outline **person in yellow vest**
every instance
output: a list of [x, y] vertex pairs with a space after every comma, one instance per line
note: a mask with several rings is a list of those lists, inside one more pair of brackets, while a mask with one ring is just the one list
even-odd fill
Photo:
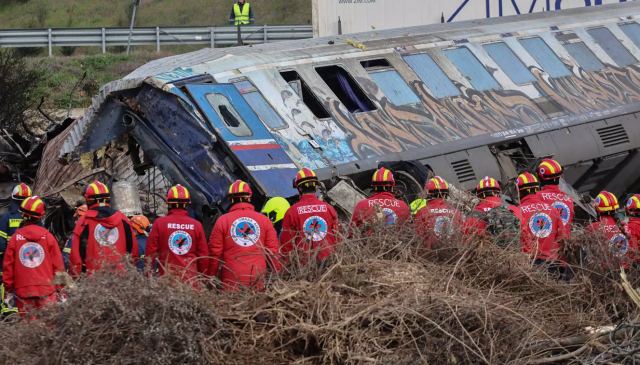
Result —
[[231, 10], [229, 18], [229, 22], [237, 26], [240, 25], [247, 25], [253, 23], [255, 19], [254, 18], [253, 11], [250, 4], [244, 0], [238, 0], [233, 6]]

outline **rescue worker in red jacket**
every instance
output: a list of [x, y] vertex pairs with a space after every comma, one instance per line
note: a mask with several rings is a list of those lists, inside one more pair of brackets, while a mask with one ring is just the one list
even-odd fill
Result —
[[587, 230], [601, 237], [609, 244], [611, 251], [615, 257], [621, 260], [620, 264], [626, 268], [630, 266], [634, 258], [634, 253], [635, 249], [630, 241], [618, 224], [615, 217], [616, 212], [619, 208], [619, 203], [617, 198], [613, 193], [606, 191], [601, 191], [594, 201], [595, 208], [598, 215], [598, 220], [590, 224], [587, 228]]
[[561, 255], [561, 241], [564, 237], [563, 227], [559, 212], [551, 205], [542, 201], [538, 193], [540, 189], [539, 182], [535, 175], [525, 172], [518, 176], [516, 182], [520, 199], [519, 207], [521, 216], [521, 241], [522, 251], [530, 255], [536, 265], [547, 265], [551, 272], [563, 274], [565, 270]]
[[[493, 209], [501, 206], [504, 204], [500, 195], [501, 193], [501, 187], [498, 181], [492, 177], [486, 176], [477, 183], [476, 190], [476, 194], [481, 200], [475, 207], [473, 211], [477, 214], [485, 214]], [[480, 217], [472, 214], [464, 221], [464, 230], [465, 234], [470, 234], [480, 236], [486, 236], [487, 222]], [[520, 211], [517, 206], [509, 205], [505, 206], [519, 219], [520, 215]]]
[[134, 261], [138, 256], [138, 248], [135, 233], [127, 217], [122, 212], [110, 208], [110, 195], [108, 187], [97, 180], [87, 186], [84, 196], [88, 209], [84, 216], [79, 219], [73, 231], [70, 259], [70, 271], [72, 275], [77, 276], [84, 272], [91, 273], [105, 266], [113, 266], [120, 270], [124, 269], [123, 257], [130, 254]]
[[45, 214], [45, 204], [39, 197], [33, 196], [24, 200], [19, 208], [23, 218], [23, 223], [10, 240], [4, 258], [4, 283], [8, 293], [14, 293], [19, 312], [23, 315], [30, 310], [44, 307], [46, 305], [57, 301], [57, 287], [53, 284], [56, 273], [65, 271], [61, 253], [58, 243], [54, 236], [40, 224]]
[[429, 248], [439, 241], [444, 240], [452, 236], [456, 229], [462, 228], [463, 220], [460, 212], [446, 201], [449, 195], [449, 183], [439, 176], [435, 176], [427, 181], [425, 185], [427, 203], [425, 208], [418, 211], [415, 217], [416, 232], [418, 236], [422, 237]]
[[372, 184], [373, 195], [358, 202], [354, 209], [351, 222], [352, 227], [362, 228], [366, 225], [384, 226], [388, 225], [401, 224], [408, 221], [411, 216], [410, 210], [407, 204], [394, 196], [393, 192], [395, 185], [395, 180], [392, 172], [384, 167], [380, 167], [372, 176]]
[[637, 251], [640, 250], [640, 194], [635, 194], [627, 200], [625, 206], [625, 210], [628, 218], [628, 222], [625, 226], [626, 236], [630, 239], [631, 245], [635, 250], [633, 260], [634, 263], [640, 263], [640, 252]]
[[267, 273], [268, 264], [274, 271], [280, 271], [280, 264], [278, 259], [279, 245], [276, 232], [269, 218], [258, 212], [250, 202], [252, 191], [248, 183], [237, 179], [229, 188], [228, 195], [232, 204], [229, 212], [219, 217], [214, 226], [210, 238], [210, 244], [212, 255], [210, 274], [219, 276], [223, 284], [224, 290], [236, 290], [241, 286], [260, 290], [264, 289], [264, 278]]
[[574, 210], [574, 202], [572, 197], [571, 197], [559, 189], [559, 181], [563, 171], [562, 166], [556, 161], [552, 159], [545, 159], [538, 165], [537, 174], [542, 188], [538, 194], [541, 200], [557, 209], [560, 215], [562, 221], [565, 237], [569, 238], [571, 234], [571, 229], [575, 215]]
[[290, 208], [284, 216], [282, 233], [280, 239], [282, 255], [287, 257], [294, 248], [303, 254], [302, 261], [306, 262], [306, 256], [311, 255], [316, 256], [319, 261], [323, 261], [333, 252], [337, 237], [338, 220], [336, 210], [330, 205], [316, 197], [316, 193], [319, 181], [315, 172], [305, 167], [297, 173], [293, 185], [299, 192], [300, 200]]
[[[168, 214], [155, 220], [147, 241], [145, 256], [153, 263], [158, 263], [158, 275], [173, 274], [182, 281], [191, 284], [195, 287], [200, 287], [197, 279], [198, 275], [207, 275], [209, 268], [210, 251], [201, 223], [188, 215], [187, 208], [191, 205], [190, 192], [180, 184], [169, 188], [167, 195]], [[155, 267], [153, 264], [148, 267]]]

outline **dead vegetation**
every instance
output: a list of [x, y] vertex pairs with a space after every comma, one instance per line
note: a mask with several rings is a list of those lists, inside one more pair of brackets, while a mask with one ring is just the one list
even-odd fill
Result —
[[[270, 277], [267, 292], [221, 293], [211, 289], [198, 292], [168, 279], [148, 279], [134, 272], [121, 275], [100, 274], [81, 281], [66, 303], [39, 313], [38, 320], [0, 324], [0, 356], [8, 363], [132, 363], [319, 364], [409, 364], [424, 363], [439, 364], [608, 363], [633, 363], [640, 349], [639, 328], [634, 323], [639, 309], [624, 290], [617, 270], [607, 269], [596, 255], [603, 255], [602, 244], [596, 239], [578, 233], [571, 245], [581, 244], [584, 268], [575, 267], [573, 281], [566, 283], [531, 264], [514, 246], [504, 249], [498, 248], [489, 241], [462, 243], [463, 237], [453, 237], [426, 251], [409, 228], [391, 230], [381, 230], [368, 237], [357, 237], [345, 240], [331, 260], [323, 265], [298, 265], [295, 259], [282, 274]], [[630, 287], [637, 287], [639, 281], [634, 269], [629, 272]], [[590, 335], [587, 326], [601, 331]]]

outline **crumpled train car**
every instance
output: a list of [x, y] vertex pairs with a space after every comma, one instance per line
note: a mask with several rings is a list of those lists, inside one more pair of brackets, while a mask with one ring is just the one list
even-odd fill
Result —
[[640, 123], [637, 113], [640, 109], [640, 3], [630, 2], [624, 4], [492, 19], [224, 49], [208, 49], [149, 62], [124, 78], [104, 86], [87, 114], [71, 128], [48, 158], [61, 158], [71, 163], [90, 154], [95, 168], [106, 161], [94, 151], [110, 146], [129, 158], [128, 170], [137, 172], [141, 183], [149, 168], [159, 169], [167, 183], [183, 183], [193, 191], [199, 212], [210, 212], [223, 208], [227, 185], [236, 178], [249, 179], [260, 197], [296, 195], [290, 181], [299, 167], [313, 167], [329, 189], [342, 177], [348, 177], [359, 187], [366, 188], [373, 169], [384, 162], [396, 169], [401, 190], [412, 196], [431, 170], [463, 188], [471, 188], [480, 177], [491, 174], [505, 182], [542, 157], [553, 156], [566, 166], [566, 180], [579, 191], [592, 193], [605, 188], [619, 194], [640, 188]]

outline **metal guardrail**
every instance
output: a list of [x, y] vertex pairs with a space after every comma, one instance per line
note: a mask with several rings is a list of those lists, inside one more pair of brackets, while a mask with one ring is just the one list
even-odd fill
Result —
[[[49, 56], [52, 56], [54, 47], [73, 46], [90, 46], [101, 47], [103, 53], [107, 53], [107, 47], [127, 45], [129, 34], [129, 28], [51, 28], [47, 29], [22, 29], [0, 30], [0, 47], [48, 47]], [[131, 45], [156, 45], [156, 51], [160, 51], [162, 45], [204, 44], [212, 47], [236, 45], [238, 41], [238, 29], [232, 25], [227, 27], [141, 27], [133, 29]], [[304, 39], [313, 37], [312, 26], [308, 25], [276, 26], [247, 26], [241, 27], [243, 44], [255, 44], [286, 40]]]

